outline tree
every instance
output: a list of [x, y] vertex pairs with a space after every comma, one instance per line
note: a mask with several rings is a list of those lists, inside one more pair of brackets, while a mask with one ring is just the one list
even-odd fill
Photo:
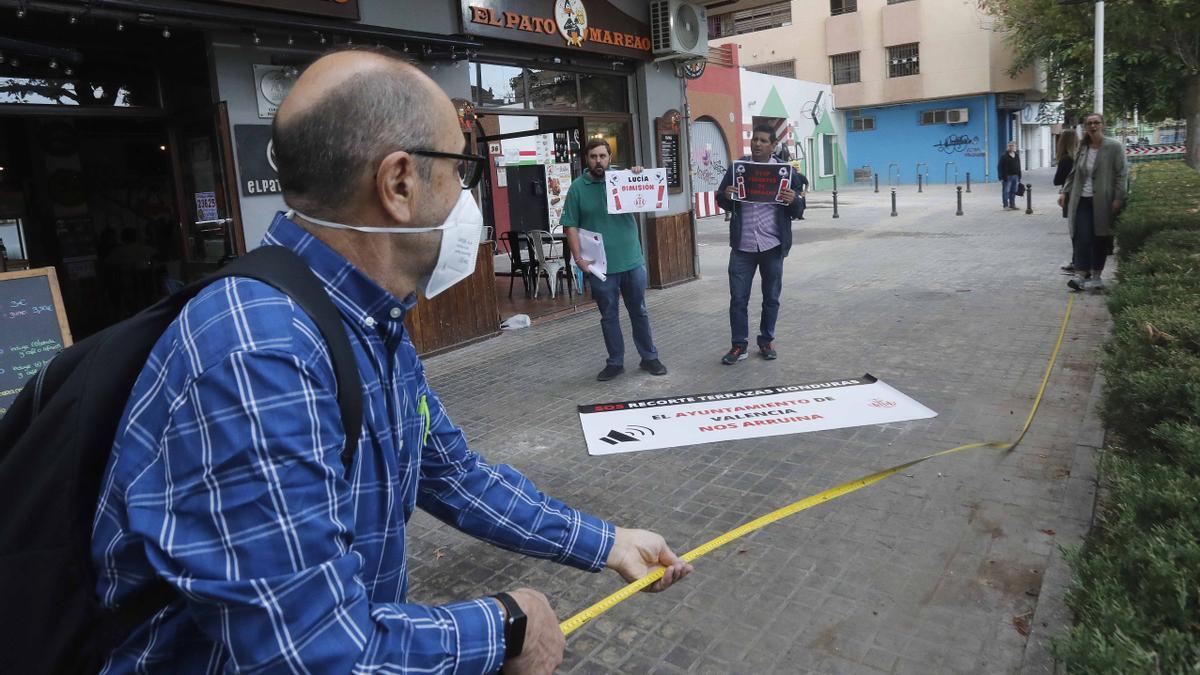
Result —
[[[1187, 120], [1187, 164], [1200, 171], [1200, 0], [1108, 0], [1105, 4], [1104, 104], [1107, 112], [1123, 114], [1136, 108], [1148, 121], [1172, 117]], [[978, 0], [980, 7], [998, 18], [998, 29], [1007, 33], [1006, 40], [1016, 53], [1011, 75], [1031, 67], [1038, 61], [1044, 64], [1052, 89], [1057, 89], [1067, 109], [1078, 113], [1090, 111], [1093, 87], [1094, 4], [1064, 4], [1063, 0]]]

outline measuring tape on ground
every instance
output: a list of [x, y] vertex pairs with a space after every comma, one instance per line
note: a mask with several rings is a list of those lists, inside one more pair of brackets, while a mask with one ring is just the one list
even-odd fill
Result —
[[[899, 465], [844, 483], [771, 512], [721, 535], [682, 555], [682, 559], [689, 563], [729, 543], [779, 520], [869, 486], [913, 466], [934, 458], [972, 449], [992, 448], [1010, 451], [1018, 446], [1028, 431], [1042, 400], [1048, 381], [1062, 344], [1075, 299], [1072, 295], [1068, 302], [1055, 345], [1046, 367], [1037, 395], [1018, 437], [1013, 442], [990, 442], [966, 444], [933, 453], [912, 461]], [[590, 621], [659, 580], [665, 569], [660, 568], [650, 574], [628, 585], [561, 623], [559, 628], [568, 636]]]

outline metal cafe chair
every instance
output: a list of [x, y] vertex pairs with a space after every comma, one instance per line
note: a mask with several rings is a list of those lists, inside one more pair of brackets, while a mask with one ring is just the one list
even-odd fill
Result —
[[556, 290], [559, 284], [565, 280], [569, 297], [573, 297], [573, 276], [567, 268], [567, 262], [564, 254], [563, 241], [547, 231], [541, 230], [533, 230], [528, 233], [532, 250], [537, 266], [534, 271], [534, 298], [538, 298], [539, 290], [538, 285], [542, 276], [545, 275], [547, 286], [553, 300], [556, 296]]
[[527, 247], [527, 240], [524, 233], [510, 230], [504, 233], [501, 241], [509, 256], [509, 272], [497, 271], [495, 276], [510, 276], [509, 298], [512, 297], [513, 285], [516, 277], [521, 277], [526, 295], [530, 295], [530, 282], [535, 264], [532, 259], [523, 259], [522, 252]]

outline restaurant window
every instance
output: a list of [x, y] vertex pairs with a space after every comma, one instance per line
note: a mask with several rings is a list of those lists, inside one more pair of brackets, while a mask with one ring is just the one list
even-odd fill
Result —
[[919, 74], [919, 43], [911, 43], [887, 48], [888, 68], [888, 77], [893, 78]]
[[474, 100], [482, 106], [504, 108], [524, 108], [526, 97], [523, 70], [517, 67], [496, 64], [480, 63], [478, 67], [477, 81], [473, 85]]
[[627, 98], [627, 86], [625, 77], [588, 74], [579, 74], [579, 83], [582, 109], [591, 112], [624, 112], [628, 111]]
[[796, 79], [795, 60], [786, 60], [754, 65], [745, 66], [746, 70], [763, 74]]
[[13, 59], [12, 68], [20, 69], [0, 76], [0, 105], [36, 105], [87, 108], [159, 108], [158, 89], [152, 72], [127, 63], [97, 71], [103, 74], [98, 78], [70, 77], [61, 75], [62, 67], [47, 71], [47, 65], [28, 66]]
[[860, 82], [860, 52], [849, 52], [851, 53], [838, 54], [830, 56], [830, 61], [832, 73], [832, 81], [833, 85], [856, 83]]
[[857, 12], [857, 0], [830, 0], [831, 15], [838, 15], [846, 13]]
[[621, 120], [601, 120], [585, 119], [585, 130], [588, 141], [599, 138], [608, 141], [611, 151], [611, 164], [623, 168], [632, 166], [633, 157], [632, 136], [629, 122]]
[[578, 87], [576, 75], [572, 73], [552, 70], [538, 69], [527, 69], [527, 76], [530, 107], [536, 109], [546, 109], [561, 108], [574, 109], [578, 107]]

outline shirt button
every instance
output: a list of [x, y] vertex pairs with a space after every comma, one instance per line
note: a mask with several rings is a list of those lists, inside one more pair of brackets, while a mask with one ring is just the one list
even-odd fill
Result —
[[376, 323], [375, 319], [369, 316], [364, 319], [364, 324], [368, 327], [374, 327]]
[[399, 319], [403, 311], [397, 307], [393, 307], [390, 311], [390, 316], [394, 319]]

